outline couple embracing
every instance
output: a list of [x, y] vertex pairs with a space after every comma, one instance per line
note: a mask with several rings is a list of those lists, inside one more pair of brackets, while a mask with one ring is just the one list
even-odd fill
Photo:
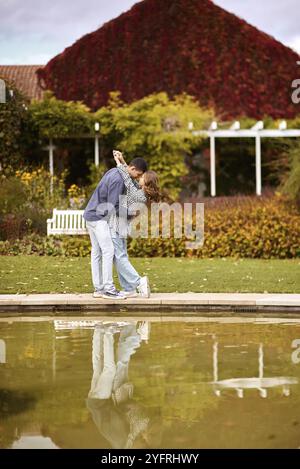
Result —
[[[121, 152], [113, 151], [116, 166], [105, 173], [91, 197], [84, 211], [84, 216], [92, 245], [91, 254], [91, 267], [94, 290], [93, 297], [98, 298], [104, 298], [116, 300], [120, 300], [130, 297], [135, 297], [139, 294], [144, 297], [150, 297], [150, 289], [148, 277], [139, 275], [129, 260], [127, 252], [127, 236], [130, 232], [130, 224], [136, 213], [136, 207], [141, 204], [149, 205], [153, 202], [157, 202], [159, 198], [158, 178], [155, 172], [148, 170], [146, 161], [142, 158], [135, 158], [127, 165]], [[116, 290], [113, 279], [113, 263], [115, 265], [122, 290]]]

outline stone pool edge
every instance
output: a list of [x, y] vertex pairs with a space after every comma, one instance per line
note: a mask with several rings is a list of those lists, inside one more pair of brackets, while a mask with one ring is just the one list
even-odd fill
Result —
[[185, 315], [186, 313], [201, 314], [218, 312], [222, 314], [247, 313], [286, 314], [290, 313], [296, 315], [300, 314], [300, 294], [243, 293], [155, 293], [148, 299], [139, 297], [119, 301], [93, 298], [91, 294], [22, 294], [0, 295], [0, 314], [19, 315], [36, 314], [40, 315], [44, 313], [55, 315], [70, 314], [87, 315], [91, 316], [100, 312], [109, 315], [129, 313], [136, 315], [143, 315], [147, 312], [162, 315]]

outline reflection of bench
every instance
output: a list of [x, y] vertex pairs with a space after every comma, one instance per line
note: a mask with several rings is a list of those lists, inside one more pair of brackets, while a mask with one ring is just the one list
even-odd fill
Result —
[[75, 235], [79, 235], [88, 234], [83, 216], [84, 210], [60, 210], [54, 209], [53, 212], [52, 218], [47, 220], [47, 235], [58, 235], [62, 234]]
[[[85, 319], [86, 320], [54, 320], [54, 325], [55, 331], [64, 330], [72, 330], [78, 328], [86, 328], [88, 329], [98, 327], [104, 327], [102, 328], [113, 326], [119, 333], [124, 326], [129, 326], [134, 322], [130, 321], [105, 321]], [[143, 321], [137, 325], [137, 333], [141, 336], [141, 340], [148, 342], [150, 335], [150, 321]], [[134, 324], [137, 324], [135, 320]]]

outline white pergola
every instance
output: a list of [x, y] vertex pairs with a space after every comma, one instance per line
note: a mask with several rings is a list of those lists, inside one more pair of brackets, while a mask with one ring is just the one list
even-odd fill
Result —
[[[193, 123], [189, 122], [188, 129], [196, 136], [204, 136], [210, 139], [210, 176], [211, 196], [216, 197], [216, 138], [255, 138], [256, 172], [256, 193], [259, 197], [262, 191], [261, 174], [261, 138], [267, 138], [300, 137], [300, 129], [288, 129], [286, 120], [282, 120], [279, 124], [277, 129], [264, 129], [264, 125], [263, 121], [258, 121], [251, 129], [241, 129], [239, 120], [234, 122], [229, 129], [218, 129], [218, 123], [215, 121], [212, 122], [208, 130], [193, 130]], [[53, 190], [54, 163], [53, 165], [55, 147], [53, 143], [53, 139], [49, 139], [49, 145], [43, 149], [48, 150], [49, 154], [50, 189], [52, 194]], [[95, 165], [99, 167], [99, 136], [100, 124], [95, 122], [95, 136], [90, 138], [94, 138], [94, 155]]]
[[260, 196], [262, 188], [261, 177], [261, 138], [300, 137], [300, 129], [288, 129], [286, 120], [282, 120], [279, 124], [278, 129], [264, 129], [264, 125], [263, 121], [258, 121], [251, 129], [240, 129], [240, 121], [235, 121], [229, 129], [218, 129], [218, 123], [215, 121], [212, 122], [208, 130], [193, 130], [193, 123], [189, 122], [189, 128], [195, 136], [207, 136], [210, 140], [210, 171], [211, 193], [212, 197], [216, 196], [216, 146], [215, 142], [217, 138], [255, 138], [256, 170], [256, 194]]
[[[53, 191], [53, 187], [54, 169], [54, 151], [56, 147], [53, 142], [53, 138], [49, 138], [49, 145], [48, 145], [43, 149], [48, 151], [49, 158], [49, 162], [50, 184], [50, 192], [52, 195]], [[99, 156], [99, 139], [100, 123], [96, 122], [94, 126], [95, 132], [95, 136], [93, 137], [84, 137], [82, 135], [81, 138], [94, 138], [94, 162], [95, 166], [99, 166], [100, 157]], [[76, 137], [76, 138], [80, 138], [81, 137]]]

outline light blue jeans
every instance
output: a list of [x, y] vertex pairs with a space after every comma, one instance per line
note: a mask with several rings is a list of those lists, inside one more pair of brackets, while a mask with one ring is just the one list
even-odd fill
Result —
[[113, 330], [113, 326], [105, 328], [101, 325], [95, 327], [93, 337], [92, 359], [93, 367], [93, 374], [89, 396], [90, 398], [105, 399], [109, 399], [114, 391], [115, 391], [123, 384], [128, 381], [128, 372], [129, 362], [131, 357], [139, 347], [141, 343], [141, 336], [136, 329], [136, 322], [122, 327], [120, 333], [117, 354], [117, 363], [115, 362], [114, 343], [114, 334], [118, 332]]
[[95, 291], [111, 291], [115, 289], [113, 281], [113, 268], [114, 248], [108, 223], [104, 220], [97, 221], [87, 221], [86, 224], [89, 234], [92, 246], [91, 253], [91, 260], [92, 280]]
[[141, 278], [137, 271], [134, 268], [129, 260], [127, 252], [127, 238], [121, 238], [117, 233], [113, 233], [112, 240], [114, 248], [114, 261], [117, 271], [120, 283], [123, 289], [124, 290], [129, 292], [135, 290], [139, 284]]

